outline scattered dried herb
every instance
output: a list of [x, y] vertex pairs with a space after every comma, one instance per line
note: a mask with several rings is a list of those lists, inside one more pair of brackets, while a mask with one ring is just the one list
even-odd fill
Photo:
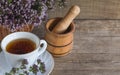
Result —
[[37, 75], [38, 72], [45, 73], [46, 72], [45, 67], [45, 65], [43, 61], [42, 63], [40, 59], [37, 59], [37, 64], [33, 64], [33, 65], [28, 68], [30, 69], [27, 69], [28, 62], [27, 59], [23, 59], [23, 60], [20, 67], [19, 68], [13, 67], [8, 74], [6, 71], [5, 75], [29, 75], [30, 73], [34, 73], [32, 74]]

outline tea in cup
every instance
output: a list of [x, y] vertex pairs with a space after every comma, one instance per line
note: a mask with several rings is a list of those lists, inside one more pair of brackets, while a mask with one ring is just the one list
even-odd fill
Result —
[[[14, 32], [16, 33], [12, 33], [6, 36], [1, 42], [1, 47], [5, 55], [6, 60], [9, 66], [14, 67], [18, 65], [22, 62], [23, 59], [28, 59], [26, 60], [30, 63], [27, 65], [32, 65], [37, 59], [40, 55], [46, 51], [47, 44], [45, 40], [42, 40], [38, 38], [35, 34], [28, 32]], [[43, 45], [42, 47], [39, 45]]]

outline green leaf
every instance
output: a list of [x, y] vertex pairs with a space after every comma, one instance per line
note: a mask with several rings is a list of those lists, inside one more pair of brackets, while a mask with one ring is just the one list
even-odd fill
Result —
[[[2, 14], [2, 9], [0, 9], [0, 14]], [[0, 49], [1, 51], [1, 47]]]
[[[3, 13], [1, 12], [0, 12], [1, 15]], [[1, 49], [0, 51], [1, 53]]]
[[18, 74], [21, 75], [25, 75], [23, 74]]
[[12, 1], [13, 0], [8, 0], [8, 3], [11, 3]]
[[13, 74], [7, 73], [4, 74], [7, 75], [11, 75]]

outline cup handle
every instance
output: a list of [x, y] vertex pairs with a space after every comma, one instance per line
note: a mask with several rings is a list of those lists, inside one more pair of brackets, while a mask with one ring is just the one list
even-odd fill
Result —
[[45, 52], [46, 48], [47, 48], [47, 44], [45, 40], [40, 40], [40, 45], [42, 45], [43, 43], [43, 45], [38, 52], [39, 52], [39, 55], [44, 52]]

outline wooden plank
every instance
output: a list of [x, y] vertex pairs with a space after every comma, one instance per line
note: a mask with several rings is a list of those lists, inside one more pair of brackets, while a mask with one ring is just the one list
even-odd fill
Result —
[[[111, 53], [106, 54], [92, 53], [73, 53], [65, 57], [59, 58], [55, 58], [55, 62], [56, 62], [54, 70], [51, 75], [62, 75], [60, 74], [65, 75], [78, 75], [82, 74], [89, 75], [93, 74], [94, 75], [94, 74], [97, 75], [107, 75], [105, 74], [114, 75], [112, 74], [119, 75], [116, 73], [120, 73], [119, 70], [120, 72], [120, 58], [119, 60], [120, 54], [113, 53], [109, 54]], [[74, 55], [77, 58], [73, 59]]]
[[120, 74], [120, 70], [106, 70], [102, 69], [104, 70], [81, 70], [83, 71], [79, 70], [56, 70], [50, 75], [54, 74], [55, 75], [119, 75]]
[[120, 25], [119, 22], [119, 20], [77, 20], [75, 21], [76, 25], [76, 30], [74, 34], [75, 35], [74, 40], [74, 46], [72, 52], [68, 55], [64, 57], [59, 58], [55, 58], [55, 66], [53, 72], [49, 75], [119, 75], [120, 71], [120, 51], [120, 39], [119, 32], [117, 32]]
[[65, 0], [69, 3], [67, 3], [67, 7], [59, 9], [60, 8], [56, 8], [56, 10], [48, 13], [49, 17], [50, 18], [59, 17], [63, 17], [67, 12], [69, 8], [73, 5], [77, 5], [80, 6], [81, 10], [81, 11], [80, 15], [75, 19], [120, 19], [120, 1], [118, 0]]
[[[111, 36], [111, 32], [116, 30], [117, 29], [113, 30], [111, 30], [115, 27], [113, 26], [116, 25], [116, 20], [79, 20], [77, 21], [76, 19], [75, 24], [76, 22], [76, 28], [75, 35], [79, 35], [84, 34], [82, 35], [93, 36]], [[82, 36], [78, 36], [80, 37]]]
[[[54, 69], [50, 75], [119, 75], [120, 73], [120, 37], [120, 28], [119, 30], [120, 24], [120, 20], [75, 20], [76, 25], [76, 29], [74, 33], [74, 46], [71, 52], [71, 53], [66, 56], [59, 58], [54, 58], [55, 60], [55, 65]], [[41, 27], [35, 27], [33, 31], [33, 33], [34, 33], [41, 38], [45, 39], [44, 38], [45, 31], [44, 29], [44, 25], [39, 26]]]

